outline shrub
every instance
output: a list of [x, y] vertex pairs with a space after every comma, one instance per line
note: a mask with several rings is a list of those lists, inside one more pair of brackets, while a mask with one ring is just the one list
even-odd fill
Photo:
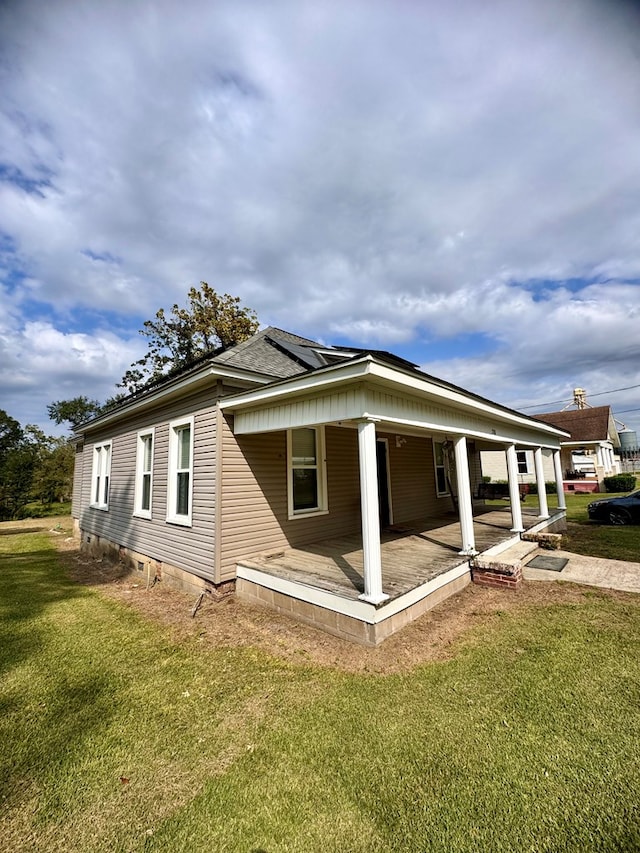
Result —
[[628, 474], [620, 474], [612, 476], [605, 477], [603, 482], [604, 482], [606, 492], [610, 493], [615, 492], [629, 492], [634, 489], [636, 482], [635, 476]]
[[[545, 490], [546, 494], [556, 494], [556, 485], [555, 481], [547, 481], [545, 484]], [[529, 484], [528, 493], [532, 495], [538, 495], [538, 487], [536, 482]]]

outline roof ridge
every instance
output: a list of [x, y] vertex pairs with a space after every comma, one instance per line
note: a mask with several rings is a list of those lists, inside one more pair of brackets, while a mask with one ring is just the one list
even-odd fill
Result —
[[293, 332], [272, 326], [268, 326], [265, 332], [280, 333], [294, 339], [298, 342], [300, 342], [304, 345], [319, 347], [324, 346], [316, 341], [299, 335]]

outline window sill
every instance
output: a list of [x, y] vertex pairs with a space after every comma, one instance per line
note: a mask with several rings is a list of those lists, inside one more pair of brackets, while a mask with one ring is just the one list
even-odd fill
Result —
[[329, 509], [314, 509], [312, 510], [305, 510], [297, 512], [292, 513], [290, 512], [288, 516], [288, 520], [293, 520], [301, 518], [306, 518], [325, 515], [329, 513]]
[[105, 512], [109, 509], [108, 505], [90, 504], [90, 508], [92, 509], [101, 511]]
[[152, 519], [152, 515], [151, 511], [139, 510], [141, 511], [134, 511], [132, 515], [136, 518], [146, 519], [150, 520]]
[[176, 516], [172, 517], [166, 517], [166, 523], [180, 526], [185, 527], [192, 527], [192, 521], [190, 516]]

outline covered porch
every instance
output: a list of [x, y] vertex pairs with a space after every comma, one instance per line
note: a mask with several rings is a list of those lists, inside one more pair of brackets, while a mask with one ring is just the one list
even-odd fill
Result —
[[[461, 525], [454, 513], [443, 517], [417, 519], [382, 530], [380, 538], [382, 589], [388, 600], [393, 600], [461, 565], [468, 567], [469, 559], [460, 555]], [[353, 600], [359, 599], [365, 593], [364, 556], [361, 534], [355, 534], [312, 543], [299, 547], [253, 555], [239, 563], [239, 576], [246, 567], [280, 579], [310, 586]], [[510, 546], [519, 540], [511, 530], [511, 513], [509, 507], [491, 508], [478, 507], [474, 512], [473, 522], [476, 546], [479, 553]], [[531, 506], [521, 510], [525, 531], [539, 525], [538, 508]]]
[[[559, 456], [559, 431], [386, 358], [370, 353], [348, 362], [221, 401], [220, 406], [234, 416], [233, 432], [238, 436], [284, 430], [288, 437], [289, 523], [329, 514], [324, 429], [338, 427], [357, 432], [361, 531], [337, 539], [312, 537], [298, 545], [247, 556], [237, 562], [237, 592], [243, 597], [264, 603], [328, 630], [373, 645], [469, 583], [471, 560], [518, 544], [524, 530], [551, 527], [565, 516]], [[389, 514], [393, 524], [386, 526], [384, 499], [391, 482], [399, 483], [393, 465], [379, 463], [380, 436], [394, 436], [393, 445], [401, 451], [412, 436], [433, 443], [432, 492], [440, 501], [448, 495], [456, 511], [434, 517]], [[482, 445], [498, 446], [505, 452], [509, 477], [509, 505], [504, 510], [487, 512], [474, 502], [471, 471], [477, 450]], [[517, 477], [516, 446], [524, 444], [534, 450], [538, 495], [536, 507], [522, 508]], [[547, 506], [543, 468], [543, 447], [553, 453], [560, 510], [552, 515]], [[304, 467], [314, 488], [307, 508], [295, 502], [296, 464]], [[417, 489], [416, 472], [424, 483], [425, 469], [405, 467], [404, 480]], [[310, 449], [296, 452], [294, 439], [304, 432]]]
[[[421, 519], [383, 531], [380, 540], [382, 601], [375, 606], [365, 599], [365, 556], [359, 534], [269, 553], [258, 554], [243, 560], [237, 565], [237, 592], [244, 600], [269, 607], [328, 632], [365, 645], [376, 645], [470, 583], [472, 561], [477, 558], [517, 564], [538, 546], [533, 542], [526, 542], [511, 529], [512, 515], [509, 507], [477, 510], [473, 525], [479, 552], [475, 557], [459, 553], [461, 526], [454, 516]], [[565, 510], [554, 510], [547, 518], [541, 519], [535, 506], [522, 510], [524, 532], [533, 534], [563, 528]]]

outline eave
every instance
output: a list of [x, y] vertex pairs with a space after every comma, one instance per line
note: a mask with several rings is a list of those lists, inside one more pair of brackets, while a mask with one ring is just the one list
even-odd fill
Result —
[[187, 393], [192, 393], [213, 384], [218, 380], [234, 381], [247, 386], [264, 385], [273, 381], [273, 377], [244, 369], [215, 364], [202, 367], [169, 380], [158, 387], [124, 401], [113, 409], [74, 428], [74, 434], [78, 436], [130, 416], [141, 410], [169, 402]]
[[343, 364], [332, 365], [259, 388], [229, 396], [220, 401], [220, 408], [231, 413], [240, 412], [266, 405], [275, 405], [313, 394], [331, 391], [339, 386], [346, 386], [356, 383], [368, 382], [406, 394], [416, 395], [447, 407], [476, 414], [504, 424], [531, 429], [555, 439], [570, 438], [569, 434], [547, 424], [444, 383], [440, 383], [425, 374], [390, 366], [370, 353]]

